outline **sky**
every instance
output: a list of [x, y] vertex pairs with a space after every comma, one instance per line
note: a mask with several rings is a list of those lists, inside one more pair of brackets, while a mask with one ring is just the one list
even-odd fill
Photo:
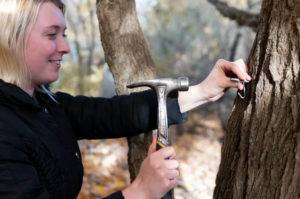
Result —
[[145, 24], [146, 22], [146, 15], [145, 15], [147, 11], [149, 11], [151, 8], [152, 7], [156, 5], [157, 4], [157, 0], [135, 0], [136, 4], [136, 7], [139, 21], [141, 25]]

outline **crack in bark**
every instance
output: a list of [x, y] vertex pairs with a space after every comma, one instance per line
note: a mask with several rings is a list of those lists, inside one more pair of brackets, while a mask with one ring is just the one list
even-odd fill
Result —
[[[295, 37], [296, 39], [297, 37], [298, 43], [299, 44], [298, 46], [300, 46], [300, 18], [299, 21], [299, 26], [298, 28], [297, 20], [297, 18], [294, 22], [293, 30]], [[292, 63], [292, 74], [293, 78], [292, 78], [294, 85], [298, 85], [296, 82], [297, 75], [294, 73], [297, 73], [293, 70], [296, 69], [293, 67], [296, 67], [292, 61], [293, 55], [292, 56], [292, 51], [289, 51], [290, 57], [290, 63]], [[300, 48], [296, 46], [296, 47], [292, 40], [290, 40], [289, 45], [289, 49], [295, 49], [293, 48], [294, 46], [296, 49], [295, 51], [297, 52], [297, 48], [298, 50], [298, 53], [296, 53], [298, 55], [298, 64], [300, 64]], [[297, 92], [297, 86], [296, 87], [293, 94], [296, 94]], [[299, 78], [299, 73], [298, 75], [298, 80]], [[296, 42], [295, 42], [297, 46], [297, 41]], [[292, 34], [291, 32], [290, 34]]]

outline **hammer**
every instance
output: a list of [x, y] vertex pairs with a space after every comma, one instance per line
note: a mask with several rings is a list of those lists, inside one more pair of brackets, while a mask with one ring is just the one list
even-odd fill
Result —
[[[167, 113], [166, 106], [166, 102], [167, 96], [170, 92], [174, 90], [183, 91], [188, 91], [189, 87], [189, 79], [186, 77], [180, 77], [182, 78], [175, 79], [167, 78], [148, 80], [135, 83], [127, 86], [127, 88], [131, 88], [147, 86], [155, 90], [157, 95], [158, 101], [158, 133], [157, 137], [158, 137], [156, 145], [157, 145], [157, 150], [158, 150], [165, 147], [170, 146], [170, 139], [168, 127]], [[173, 191], [171, 190], [161, 199], [172, 199], [173, 197]]]

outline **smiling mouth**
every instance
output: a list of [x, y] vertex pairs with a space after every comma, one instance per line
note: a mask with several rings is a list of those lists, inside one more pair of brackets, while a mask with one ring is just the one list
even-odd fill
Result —
[[54, 63], [58, 65], [60, 65], [60, 61], [48, 61]]

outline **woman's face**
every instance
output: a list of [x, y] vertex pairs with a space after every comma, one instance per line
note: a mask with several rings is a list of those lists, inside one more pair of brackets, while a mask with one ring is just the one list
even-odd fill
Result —
[[31, 86], [35, 87], [39, 85], [52, 83], [58, 79], [58, 72], [60, 67], [61, 67], [60, 63], [62, 60], [63, 55], [69, 53], [70, 49], [64, 37], [66, 26], [65, 20], [63, 15], [60, 9], [51, 2], [46, 2], [41, 5], [36, 21], [36, 22], [31, 32], [30, 32], [26, 49], [27, 51], [27, 58], [31, 74], [31, 82], [28, 77], [28, 82]]

